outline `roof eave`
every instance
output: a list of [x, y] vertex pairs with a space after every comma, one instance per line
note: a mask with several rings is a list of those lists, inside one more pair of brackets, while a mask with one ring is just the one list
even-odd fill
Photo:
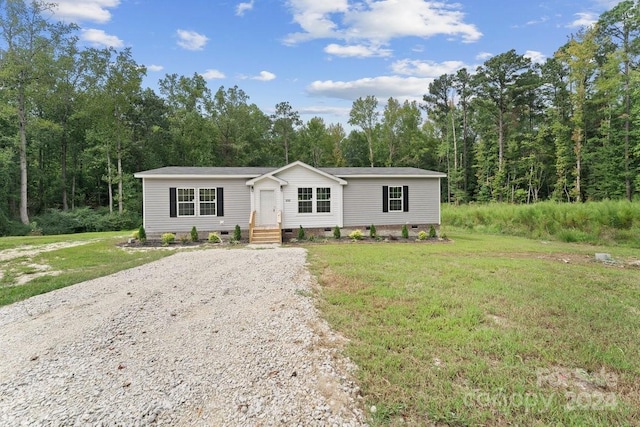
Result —
[[446, 178], [446, 174], [422, 174], [418, 175], [408, 174], [399, 175], [387, 174], [355, 174], [351, 175], [336, 175], [343, 179], [360, 178], [403, 178], [401, 179], [408, 178]]
[[251, 179], [260, 176], [259, 174], [224, 175], [216, 174], [151, 174], [138, 173], [134, 174], [134, 178], [153, 179], [177, 179], [175, 178], [184, 179]]

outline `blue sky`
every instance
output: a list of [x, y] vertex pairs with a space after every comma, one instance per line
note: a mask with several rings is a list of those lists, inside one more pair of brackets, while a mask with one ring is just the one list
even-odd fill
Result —
[[472, 71], [490, 57], [513, 49], [537, 61], [544, 61], [582, 26], [592, 24], [601, 13], [617, 4], [620, 0], [460, 0], [456, 1], [398, 0], [246, 0], [239, 1], [192, 0], [54, 0], [57, 4], [56, 17], [79, 25], [81, 45], [99, 47], [131, 48], [135, 60], [148, 68], [144, 85], [157, 90], [157, 82], [167, 74], [191, 76], [195, 73], [203, 75], [213, 93], [221, 86], [227, 88], [236, 85], [246, 92], [252, 102], [269, 115], [277, 103], [287, 100], [306, 122], [314, 116], [324, 117], [326, 123], [346, 123], [352, 102], [359, 97], [375, 95], [383, 108], [388, 97], [420, 101], [430, 82], [441, 75], [465, 67]]

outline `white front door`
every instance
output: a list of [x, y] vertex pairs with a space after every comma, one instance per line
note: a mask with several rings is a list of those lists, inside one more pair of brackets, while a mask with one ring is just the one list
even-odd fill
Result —
[[258, 212], [258, 221], [260, 226], [276, 225], [277, 221], [275, 190], [260, 190], [260, 204]]

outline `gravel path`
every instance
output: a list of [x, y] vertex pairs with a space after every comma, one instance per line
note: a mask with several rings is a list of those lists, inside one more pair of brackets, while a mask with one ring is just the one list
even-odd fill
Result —
[[87, 425], [238, 426], [252, 425], [355, 426], [364, 424], [358, 388], [349, 378], [354, 366], [340, 355], [341, 340], [320, 320], [309, 296], [314, 283], [305, 267], [305, 250], [297, 248], [209, 250], [183, 252], [143, 266], [41, 295], [0, 309], [0, 425], [42, 425], [63, 426]]

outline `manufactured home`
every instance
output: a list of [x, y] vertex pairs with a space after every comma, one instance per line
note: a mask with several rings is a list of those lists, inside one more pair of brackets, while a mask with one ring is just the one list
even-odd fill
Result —
[[200, 233], [217, 232], [222, 235], [229, 235], [238, 224], [249, 241], [281, 241], [282, 237], [294, 237], [299, 226], [316, 233], [330, 233], [335, 226], [346, 229], [364, 229], [373, 224], [379, 230], [399, 230], [404, 225], [415, 231], [440, 224], [440, 182], [446, 175], [439, 172], [407, 167], [370, 167], [316, 168], [298, 161], [279, 168], [269, 167], [167, 167], [136, 173], [135, 177], [143, 179], [143, 225], [149, 237], [168, 232], [188, 233], [194, 225]]

